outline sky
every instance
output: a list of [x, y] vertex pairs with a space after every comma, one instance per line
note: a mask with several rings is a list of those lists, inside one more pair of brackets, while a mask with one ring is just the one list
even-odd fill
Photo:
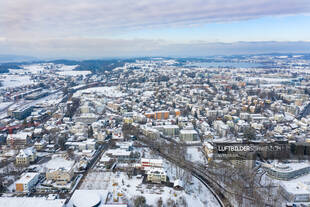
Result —
[[68, 58], [79, 59], [113, 57], [152, 56], [196, 56], [246, 54], [278, 52], [289, 52], [293, 53], [310, 52], [310, 0], [304, 0], [156, 0], [68, 0], [18, 0], [10, 1], [0, 0], [0, 54], [28, 55], [43, 58]]

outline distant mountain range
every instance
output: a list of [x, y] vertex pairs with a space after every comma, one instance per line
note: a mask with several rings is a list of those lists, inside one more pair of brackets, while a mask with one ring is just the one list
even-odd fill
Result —
[[0, 55], [0, 73], [5, 73], [9, 72], [9, 69], [20, 69], [22, 64], [43, 63], [49, 63], [69, 65], [78, 65], [75, 69], [75, 70], [84, 71], [86, 70], [95, 73], [99, 72], [98, 73], [112, 70], [115, 68], [124, 66], [126, 62], [133, 62], [136, 60], [134, 59], [118, 59], [84, 60], [80, 60], [82, 61], [74, 60], [61, 59], [55, 60], [40, 60], [36, 58], [27, 56], [2, 55]]
[[1, 55], [0, 53], [0, 63], [18, 62], [26, 62], [37, 61], [40, 59], [33, 57], [29, 56], [13, 55], [7, 55], [5, 54]]
[[[137, 60], [146, 60], [153, 59], [156, 57], [140, 57], [124, 59], [120, 58], [102, 59], [78, 60], [60, 59], [52, 60], [44, 59], [44, 60], [29, 56], [13, 55], [0, 55], [0, 73], [5, 73], [9, 72], [9, 69], [20, 69], [22, 64], [43, 63], [49, 63], [71, 65], [78, 65], [74, 70], [86, 71], [84, 70], [90, 71], [94, 73], [101, 73], [107, 71], [113, 70], [115, 68], [124, 66], [127, 63], [134, 62]], [[298, 54], [300, 56], [299, 58], [306, 60], [310, 60], [310, 53], [266, 53], [262, 54], [232, 55], [227, 55], [225, 56], [221, 55], [217, 55], [201, 57], [197, 56], [189, 57], [177, 57], [171, 58], [162, 56], [157, 58], [174, 59], [178, 61], [177, 65], [182, 65], [188, 61], [209, 62], [220, 62], [231, 61], [231, 59], [236, 59], [241, 60], [253, 56], [262, 56], [264, 55], [272, 57], [284, 55], [291, 59], [293, 56]], [[272, 60], [269, 60], [269, 63], [272, 63]]]

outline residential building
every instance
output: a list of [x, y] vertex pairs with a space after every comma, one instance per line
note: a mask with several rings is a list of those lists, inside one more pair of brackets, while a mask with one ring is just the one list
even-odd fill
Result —
[[180, 140], [185, 142], [188, 141], [197, 141], [198, 139], [198, 132], [196, 130], [192, 129], [182, 129], [184, 130], [180, 130]]
[[17, 154], [16, 159], [16, 165], [21, 166], [27, 166], [31, 163], [35, 161], [37, 157], [36, 152], [36, 150], [32, 147], [25, 149], [21, 149], [19, 153]]
[[18, 179], [15, 183], [15, 187], [17, 192], [29, 192], [37, 183], [39, 179], [39, 173], [30, 173], [30, 172], [22, 175], [20, 179]]
[[65, 159], [64, 157], [57, 155], [55, 156], [53, 156], [51, 160], [46, 163], [45, 162], [46, 174], [46, 179], [49, 180], [55, 181], [56, 183], [60, 185], [64, 185], [71, 181], [74, 175], [74, 166], [75, 162], [72, 160]]
[[165, 171], [161, 168], [154, 168], [147, 171], [147, 181], [154, 182], [152, 183], [157, 183], [166, 182], [167, 178]]

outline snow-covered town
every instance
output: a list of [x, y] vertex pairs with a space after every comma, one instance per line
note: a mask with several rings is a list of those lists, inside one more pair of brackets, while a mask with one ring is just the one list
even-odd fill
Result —
[[[221, 67], [194, 59], [160, 58], [148, 58], [131, 60], [105, 71], [79, 70], [79, 63], [58, 62], [24, 63], [4, 73], [0, 73], [0, 180], [0, 206], [35, 206], [72, 207], [100, 206], [104, 207], [159, 206], [209, 207], [228, 206], [310, 206], [310, 164], [307, 158], [280, 160], [262, 156], [232, 160], [220, 160], [215, 157], [216, 153], [215, 146], [220, 143], [253, 143], [281, 143], [291, 147], [302, 148], [304, 156], [309, 156], [310, 126], [310, 64], [309, 57], [300, 56], [249, 56], [240, 60], [229, 59], [237, 65]], [[220, 57], [215, 63], [228, 61]], [[264, 65], [267, 60], [273, 64]]]

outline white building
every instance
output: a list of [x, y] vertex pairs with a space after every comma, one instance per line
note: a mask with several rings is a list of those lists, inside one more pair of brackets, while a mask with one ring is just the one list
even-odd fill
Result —
[[16, 191], [21, 192], [28, 192], [35, 186], [39, 179], [39, 173], [24, 173], [21, 178], [15, 182], [15, 185]]
[[297, 181], [283, 181], [285, 182], [281, 182], [280, 186], [283, 193], [281, 194], [290, 202], [298, 203], [305, 202], [310, 202], [310, 185], [303, 182]]
[[301, 162], [303, 163], [288, 163], [290, 164], [278, 163], [270, 164], [264, 163], [262, 166], [267, 172], [268, 175], [274, 178], [282, 180], [290, 180], [310, 173], [310, 164], [305, 162]]
[[36, 154], [36, 150], [32, 147], [29, 148], [20, 150], [20, 151], [16, 157], [16, 165], [22, 166], [26, 166], [30, 163], [35, 161], [37, 157]]

